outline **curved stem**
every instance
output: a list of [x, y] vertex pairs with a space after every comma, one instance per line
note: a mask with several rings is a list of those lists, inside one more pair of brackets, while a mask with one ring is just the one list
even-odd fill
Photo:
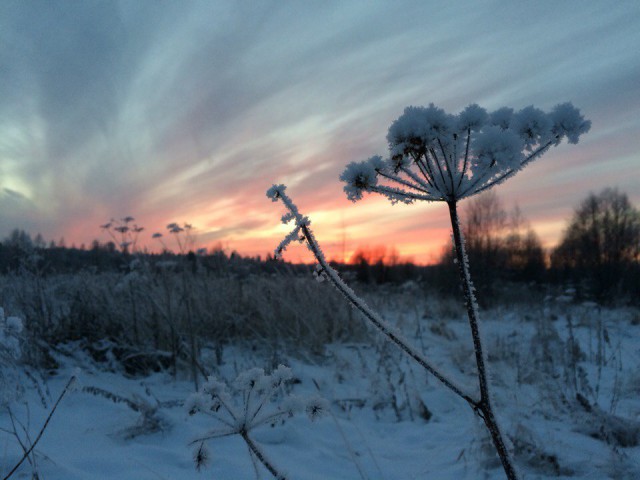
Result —
[[513, 463], [493, 411], [487, 377], [486, 359], [483, 350], [479, 328], [478, 315], [478, 309], [470, 274], [464, 239], [461, 232], [457, 210], [457, 201], [447, 202], [452, 226], [457, 260], [473, 341], [478, 374], [478, 378], [480, 393], [480, 401], [476, 406], [475, 411], [483, 420], [491, 435], [494, 445], [499, 456], [506, 475], [509, 480], [517, 480], [517, 475]]
[[470, 404], [474, 409], [479, 403], [469, 394], [465, 393], [463, 389], [444, 375], [436, 368], [418, 351], [414, 348], [389, 324], [375, 312], [346, 285], [340, 278], [335, 270], [328, 264], [311, 231], [306, 225], [301, 227], [309, 248], [322, 267], [329, 280], [338, 291], [343, 294], [352, 306], [362, 313], [369, 322], [381, 333], [397, 346], [426, 370], [434, 376], [450, 390]]

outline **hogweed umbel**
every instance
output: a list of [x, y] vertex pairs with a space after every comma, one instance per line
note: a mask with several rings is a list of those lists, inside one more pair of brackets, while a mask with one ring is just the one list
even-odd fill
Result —
[[285, 480], [286, 476], [267, 456], [260, 446], [254, 441], [250, 434], [253, 429], [267, 425], [273, 426], [284, 423], [290, 418], [300, 413], [305, 413], [313, 421], [327, 412], [328, 405], [324, 399], [317, 397], [302, 398], [291, 394], [284, 387], [292, 378], [291, 369], [280, 364], [271, 374], [266, 374], [262, 368], [253, 368], [239, 374], [230, 385], [210, 376], [199, 392], [193, 394], [186, 400], [185, 407], [190, 415], [201, 413], [212, 417], [216, 424], [215, 428], [190, 443], [195, 446], [194, 459], [198, 470], [210, 464], [210, 456], [205, 442], [214, 439], [238, 434], [248, 447], [251, 458], [260, 462], [275, 478]]

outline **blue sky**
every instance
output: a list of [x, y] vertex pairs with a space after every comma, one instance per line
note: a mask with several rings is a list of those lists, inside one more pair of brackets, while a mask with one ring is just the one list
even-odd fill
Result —
[[285, 183], [301, 209], [312, 218], [318, 236], [335, 256], [344, 243], [347, 253], [360, 246], [396, 245], [401, 254], [422, 262], [433, 260], [448, 239], [447, 211], [441, 204], [394, 206], [372, 197], [354, 205], [345, 199], [338, 177], [347, 162], [386, 153], [386, 131], [407, 105], [435, 104], [454, 114], [472, 102], [491, 110], [503, 106], [519, 108], [532, 104], [545, 110], [571, 100], [594, 124], [578, 145], [563, 144], [495, 190], [508, 207], [516, 202], [547, 246], [556, 242], [574, 207], [590, 192], [613, 186], [627, 192], [636, 206], [640, 204], [640, 2], [491, 1], [469, 2], [366, 2], [68, 1], [0, 1], [0, 239], [16, 228], [77, 244], [108, 239], [98, 227], [111, 217], [135, 216], [148, 237], [172, 221], [193, 223], [201, 246], [219, 242], [223, 247], [254, 255], [271, 251], [285, 231], [278, 224], [281, 211], [263, 195], [272, 183]]

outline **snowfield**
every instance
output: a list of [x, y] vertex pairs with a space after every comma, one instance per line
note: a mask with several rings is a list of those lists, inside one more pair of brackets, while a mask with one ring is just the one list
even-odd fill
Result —
[[[258, 366], [268, 371], [281, 363], [292, 368], [294, 378], [286, 390], [297, 395], [319, 395], [330, 403], [330, 412], [314, 421], [300, 415], [280, 425], [259, 427], [249, 434], [275, 465], [291, 479], [504, 479], [504, 474], [480, 419], [462, 401], [410, 363], [396, 349], [373, 334], [371, 343], [329, 344], [322, 355], [309, 355], [300, 347], [300, 356], [280, 356], [257, 345], [225, 346], [221, 365], [203, 351], [203, 361], [219, 379], [233, 380], [241, 371]], [[519, 468], [526, 478], [640, 479], [640, 314], [632, 309], [602, 309], [591, 304], [569, 305], [558, 299], [536, 308], [514, 307], [483, 312], [481, 320], [491, 371], [494, 400], [501, 424], [511, 442]], [[195, 388], [186, 375], [175, 378], [165, 371], [143, 378], [131, 378], [105, 363], [98, 363], [72, 345], [64, 345], [55, 355], [61, 367], [43, 381], [36, 373], [21, 377], [26, 390], [22, 399], [10, 405], [22, 443], [35, 438], [51, 407], [71, 375], [79, 371], [76, 388], [66, 395], [37, 446], [31, 463], [26, 461], [13, 477], [54, 480], [131, 479], [239, 479], [272, 478], [265, 468], [253, 462], [245, 442], [237, 435], [207, 441], [210, 456], [209, 466], [197, 472], [193, 458], [195, 447], [189, 443], [217, 426], [211, 418], [201, 414], [190, 416], [182, 404]], [[427, 307], [417, 308], [396, 303], [387, 307], [391, 317], [428, 357], [460, 383], [473, 387], [474, 377], [473, 349], [464, 317], [436, 318]], [[5, 475], [23, 454], [14, 435], [8, 409], [0, 413], [0, 474]]]

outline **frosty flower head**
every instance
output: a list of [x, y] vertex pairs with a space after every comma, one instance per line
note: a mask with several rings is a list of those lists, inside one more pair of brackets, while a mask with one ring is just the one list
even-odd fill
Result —
[[290, 368], [280, 364], [270, 375], [271, 388], [277, 388], [285, 382], [292, 379], [292, 372]]
[[265, 374], [264, 370], [261, 368], [252, 368], [239, 374], [234, 383], [234, 387], [239, 390], [248, 390], [253, 389], [257, 385], [262, 385]]
[[487, 111], [476, 104], [472, 104], [467, 107], [459, 114], [456, 122], [458, 131], [465, 131], [469, 130], [474, 131], [478, 131], [487, 123], [488, 117]]
[[229, 395], [226, 384], [220, 381], [215, 377], [209, 376], [202, 388], [202, 391], [214, 397], [225, 397]]
[[530, 105], [517, 112], [505, 107], [490, 113], [476, 104], [470, 105], [457, 115], [451, 115], [432, 104], [427, 107], [407, 107], [402, 115], [391, 124], [387, 137], [390, 153], [388, 161], [375, 156], [363, 162], [351, 162], [339, 178], [345, 183], [344, 190], [351, 201], [361, 200], [364, 192], [380, 193], [392, 201], [410, 203], [417, 200], [452, 202], [479, 193], [511, 177], [530, 162], [538, 158], [566, 138], [569, 143], [577, 143], [581, 135], [589, 131], [591, 124], [570, 102], [556, 106], [549, 114]]
[[590, 120], [585, 121], [579, 111], [571, 103], [567, 102], [556, 106], [553, 110], [550, 115], [553, 122], [552, 131], [553, 135], [557, 137], [557, 146], [565, 136], [570, 144], [577, 144], [581, 135], [589, 131], [591, 124]]
[[[233, 382], [221, 382], [210, 376], [200, 392], [191, 395], [185, 402], [185, 408], [190, 415], [204, 414], [213, 419], [215, 427], [191, 443], [197, 446], [194, 456], [196, 467], [208, 465], [209, 453], [202, 448], [206, 441], [231, 435], [240, 435], [256, 458], [265, 464], [270, 472], [276, 472], [271, 463], [266, 463], [265, 456], [259, 452], [259, 446], [249, 438], [255, 428], [272, 427], [283, 424], [298, 413], [306, 413], [312, 421], [329, 411], [329, 404], [320, 397], [301, 398], [292, 394], [290, 388], [284, 388], [285, 383], [292, 379], [292, 372], [288, 367], [280, 365], [269, 374], [260, 368], [252, 368], [239, 374]], [[273, 474], [277, 478], [289, 478], [282, 475]]]
[[373, 157], [368, 160], [360, 162], [353, 162], [349, 163], [339, 178], [346, 183], [344, 190], [350, 200], [355, 201], [362, 198], [362, 192], [368, 190], [377, 184], [377, 173], [375, 165], [381, 157]]
[[211, 459], [211, 455], [207, 447], [204, 442], [201, 442], [194, 452], [193, 456], [197, 471], [199, 471], [209, 466]]
[[308, 417], [313, 421], [325, 415], [329, 410], [329, 406], [326, 400], [320, 397], [314, 397], [307, 400], [305, 407], [305, 411]]

